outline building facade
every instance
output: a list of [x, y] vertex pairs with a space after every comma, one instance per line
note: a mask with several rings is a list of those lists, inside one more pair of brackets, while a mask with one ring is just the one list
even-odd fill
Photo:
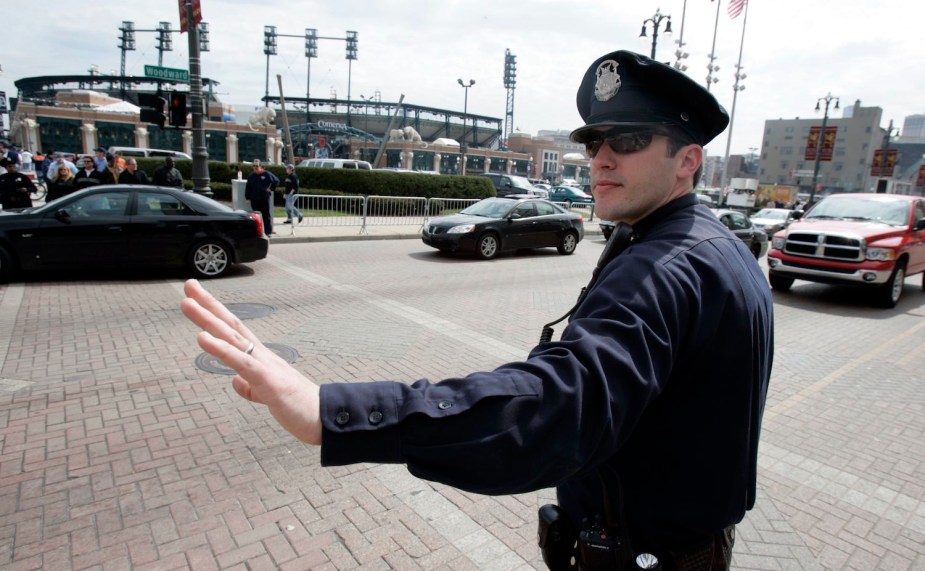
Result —
[[[870, 176], [874, 152], [882, 147], [887, 130], [881, 128], [882, 109], [878, 107], [865, 107], [857, 100], [854, 105], [846, 107], [842, 117], [829, 117], [826, 126], [836, 128], [835, 144], [832, 150], [832, 160], [820, 160], [817, 181], [816, 193], [874, 191], [878, 181]], [[798, 186], [805, 192], [812, 190], [815, 161], [806, 159], [806, 149], [812, 127], [821, 127], [823, 118], [766, 120], [757, 176], [762, 184], [791, 185]]]

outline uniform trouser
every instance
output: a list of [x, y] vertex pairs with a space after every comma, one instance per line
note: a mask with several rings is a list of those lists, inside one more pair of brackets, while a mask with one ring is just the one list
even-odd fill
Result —
[[297, 195], [295, 194], [286, 194], [285, 199], [285, 208], [287, 219], [291, 221], [294, 218], [302, 218], [301, 212], [295, 207], [295, 203]]
[[261, 213], [264, 224], [265, 234], [269, 235], [273, 233], [273, 222], [269, 200], [252, 200], [250, 202], [253, 210]]
[[733, 525], [715, 534], [703, 543], [684, 550], [671, 552], [669, 557], [665, 557], [664, 571], [726, 571], [731, 568], [732, 550], [735, 539], [735, 526]]

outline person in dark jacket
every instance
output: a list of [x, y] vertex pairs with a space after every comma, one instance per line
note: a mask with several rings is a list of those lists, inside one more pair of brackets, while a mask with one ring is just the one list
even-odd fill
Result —
[[0, 169], [4, 170], [0, 176], [0, 206], [3, 210], [32, 207], [31, 193], [35, 192], [35, 187], [29, 177], [17, 171], [17, 166], [14, 161], [6, 157], [0, 158]]
[[285, 209], [287, 217], [283, 224], [293, 224], [293, 216], [296, 216], [299, 224], [303, 221], [303, 216], [296, 206], [295, 202], [298, 195], [300, 184], [298, 177], [294, 171], [295, 168], [293, 164], [286, 164], [285, 191]]
[[79, 190], [91, 186], [99, 185], [103, 183], [103, 176], [101, 172], [96, 169], [95, 163], [93, 157], [87, 157], [83, 158], [83, 168], [76, 173], [74, 177], [74, 187]]
[[137, 161], [134, 157], [130, 157], [125, 160], [126, 164], [125, 170], [120, 173], [118, 181], [121, 184], [148, 184], [149, 181], [145, 172], [138, 169]]
[[75, 178], [66, 164], [60, 164], [48, 184], [48, 192], [46, 198], [46, 203], [69, 194], [75, 190]]
[[[773, 358], [773, 302], [767, 280], [750, 251], [692, 194], [703, 167], [704, 146], [728, 126], [729, 116], [707, 90], [676, 69], [633, 52], [617, 51], [601, 56], [587, 69], [577, 93], [577, 108], [585, 124], [570, 134], [588, 152], [596, 214], [617, 226], [558, 340], [549, 329], [524, 360], [440, 381], [317, 384], [281, 359], [193, 279], [185, 285], [184, 315], [204, 330], [197, 338], [201, 347], [238, 373], [231, 385], [241, 397], [266, 405], [274, 418], [301, 441], [320, 446], [321, 464], [330, 467], [361, 462], [404, 463], [415, 476], [483, 494], [515, 494], [556, 486], [559, 506], [543, 506], [540, 521], [557, 523], [557, 534], [540, 535], [544, 559], [552, 569], [566, 569], [573, 556], [587, 569], [660, 568], [664, 570], [729, 570], [736, 523], [755, 505], [758, 443]], [[645, 558], [646, 567], [636, 567], [636, 557]]]
[[271, 211], [273, 204], [273, 194], [280, 181], [272, 172], [263, 169], [261, 160], [254, 160], [252, 166], [253, 170], [247, 179], [245, 190], [245, 199], [249, 200], [253, 210], [261, 213], [265, 229], [265, 233], [268, 237], [273, 234], [273, 221]]
[[175, 167], [175, 159], [169, 156], [165, 158], [165, 163], [154, 171], [153, 178], [153, 184], [159, 186], [183, 188], [183, 178], [181, 173]]

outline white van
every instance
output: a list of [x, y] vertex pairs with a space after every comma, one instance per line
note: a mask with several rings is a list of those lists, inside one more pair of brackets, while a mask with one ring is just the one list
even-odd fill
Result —
[[365, 170], [372, 170], [371, 164], [366, 161], [346, 159], [307, 159], [298, 163], [296, 166], [300, 167], [323, 168], [339, 168]]
[[130, 147], [111, 146], [107, 151], [108, 154], [114, 154], [117, 150], [125, 158], [129, 157], [144, 158], [165, 158], [170, 156], [177, 160], [192, 160], [191, 156], [183, 152], [170, 150]]

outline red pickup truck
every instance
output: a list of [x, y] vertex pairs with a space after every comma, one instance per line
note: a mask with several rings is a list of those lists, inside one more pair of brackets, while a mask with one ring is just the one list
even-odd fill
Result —
[[891, 308], [897, 304], [902, 294], [904, 280], [907, 276], [923, 273], [923, 290], [925, 283], [925, 197], [888, 194], [851, 193], [831, 195], [820, 201], [787, 228], [774, 234], [768, 255], [769, 279], [772, 289], [786, 292], [796, 279], [832, 284], [856, 285], [870, 288], [873, 302], [880, 307]]

